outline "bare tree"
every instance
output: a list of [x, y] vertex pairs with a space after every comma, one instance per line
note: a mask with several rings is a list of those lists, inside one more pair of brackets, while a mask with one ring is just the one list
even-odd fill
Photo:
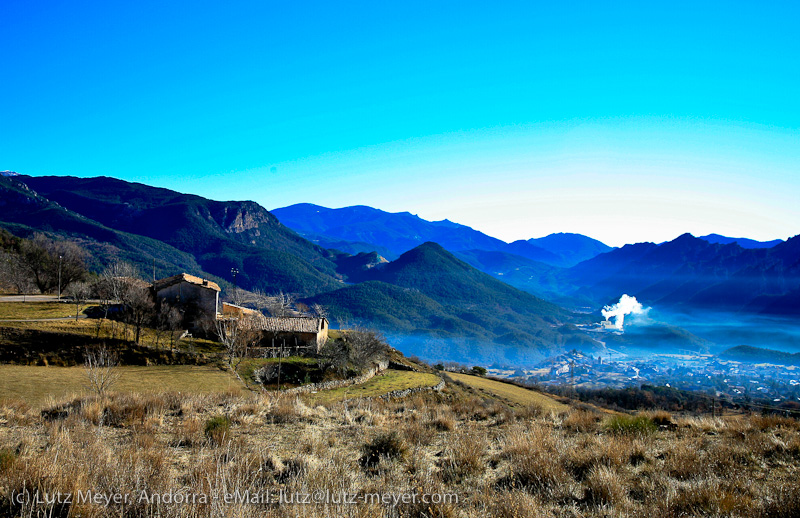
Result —
[[105, 268], [101, 274], [102, 281], [106, 288], [110, 301], [116, 303], [122, 303], [125, 293], [133, 279], [138, 279], [138, 273], [136, 269], [132, 264], [118, 260], [114, 260]]
[[154, 320], [154, 328], [155, 332], [154, 341], [154, 346], [158, 347], [162, 334], [167, 333], [169, 337], [169, 347], [173, 350], [175, 342], [175, 335], [177, 331], [181, 329], [181, 325], [183, 322], [183, 316], [180, 310], [176, 307], [169, 304], [166, 300], [162, 300], [158, 305]]
[[327, 307], [323, 305], [318, 303], [314, 303], [311, 307], [311, 311], [312, 311], [314, 315], [318, 316], [319, 318], [323, 318], [328, 319], [329, 311]]
[[0, 253], [0, 278], [11, 288], [15, 289], [19, 294], [23, 295], [23, 302], [26, 294], [32, 292], [35, 286], [29, 272], [23, 265], [20, 254], [6, 253]]
[[294, 302], [295, 298], [292, 294], [284, 293], [283, 291], [279, 291], [278, 293], [272, 296], [268, 297], [267, 308], [271, 315], [277, 317], [284, 317], [292, 315], [292, 305]]
[[131, 283], [123, 295], [123, 303], [125, 307], [126, 317], [127, 322], [134, 328], [134, 340], [136, 344], [140, 344], [140, 337], [142, 328], [153, 319], [155, 312], [155, 303], [148, 287], [143, 285], [138, 285], [135, 283]]
[[260, 319], [256, 317], [243, 317], [239, 318], [221, 318], [216, 320], [215, 325], [217, 336], [221, 343], [225, 346], [230, 366], [236, 372], [239, 365], [243, 359], [247, 356], [249, 349], [257, 344], [261, 338], [261, 330]]
[[238, 287], [234, 287], [230, 293], [230, 298], [231, 302], [235, 305], [241, 306], [245, 306], [248, 302], [249, 298], [246, 291]]
[[351, 367], [357, 370], [363, 370], [371, 364], [384, 359], [388, 350], [388, 346], [381, 335], [377, 331], [363, 328], [356, 328], [347, 331], [343, 331], [340, 340], [329, 340], [322, 349], [320, 363], [328, 366], [344, 376]]
[[362, 369], [368, 365], [383, 359], [387, 353], [388, 347], [383, 336], [376, 330], [357, 327], [356, 328], [343, 332], [343, 340], [347, 342], [350, 346], [351, 360], [356, 367]]
[[76, 321], [78, 320], [80, 312], [80, 306], [87, 301], [91, 294], [91, 289], [88, 283], [81, 281], [79, 282], [75, 282], [70, 285], [67, 291], [67, 295], [71, 297], [76, 307]]
[[99, 396], [103, 396], [119, 379], [119, 363], [117, 355], [104, 345], [94, 349], [87, 349], [84, 353], [84, 371], [91, 389], [95, 391]]
[[166, 321], [169, 330], [170, 342], [170, 348], [174, 349], [179, 336], [176, 340], [177, 333], [182, 330], [182, 327], [184, 316], [178, 308], [171, 306]]

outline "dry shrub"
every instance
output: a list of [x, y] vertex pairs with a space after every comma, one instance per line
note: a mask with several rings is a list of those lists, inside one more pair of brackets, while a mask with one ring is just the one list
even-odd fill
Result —
[[543, 415], [544, 411], [543, 407], [539, 405], [535, 404], [531, 404], [526, 406], [522, 409], [517, 412], [516, 415], [519, 419], [524, 420], [532, 420], [538, 418]]
[[431, 422], [423, 422], [416, 417], [403, 423], [402, 432], [404, 436], [410, 444], [416, 446], [429, 444], [436, 434], [435, 429], [428, 424]]
[[586, 487], [584, 495], [584, 501], [600, 506], [605, 505], [618, 505], [624, 502], [627, 498], [626, 482], [613, 470], [606, 466], [597, 466], [591, 470], [586, 479]]
[[587, 433], [596, 431], [601, 418], [597, 413], [584, 410], [572, 410], [563, 421], [563, 426], [570, 431], [582, 433]]
[[777, 518], [800, 517], [800, 482], [794, 480], [790, 482], [783, 483], [778, 487], [773, 489], [761, 505], [758, 513], [752, 513], [761, 518]]
[[209, 443], [216, 446], [224, 444], [228, 439], [230, 434], [231, 422], [230, 418], [226, 416], [218, 415], [207, 420], [204, 426], [204, 434]]
[[284, 484], [298, 479], [305, 478], [308, 474], [311, 467], [308, 458], [303, 456], [298, 456], [284, 461], [282, 469], [278, 472], [275, 478], [279, 482]]
[[553, 516], [552, 512], [547, 511], [544, 504], [537, 496], [523, 490], [510, 490], [499, 494], [494, 492], [484, 495], [478, 496], [479, 504], [485, 507], [488, 511], [485, 516], [496, 518], [548, 518]]
[[350, 415], [353, 423], [361, 425], [373, 427], [382, 425], [384, 421], [384, 417], [383, 414], [378, 413], [366, 408], [359, 408], [353, 410]]
[[477, 476], [483, 473], [487, 467], [484, 458], [488, 448], [488, 444], [485, 437], [476, 433], [472, 433], [467, 435], [462, 435], [450, 441], [445, 450], [447, 457], [443, 463], [443, 476], [446, 481], [459, 480], [468, 476]]
[[776, 415], [761, 415], [759, 416], [751, 416], [750, 421], [754, 428], [761, 431], [764, 431], [781, 428], [798, 430], [798, 421], [792, 418]]
[[34, 423], [35, 413], [27, 402], [18, 398], [2, 398], [0, 401], [0, 418], [4, 418], [11, 424], [23, 426]]
[[104, 425], [105, 409], [104, 401], [97, 399], [92, 399], [81, 402], [80, 415], [85, 419], [95, 425]]
[[672, 429], [676, 427], [676, 424], [672, 421], [672, 416], [669, 412], [663, 411], [655, 411], [648, 414], [650, 418], [654, 424], [660, 427]]
[[12, 468], [18, 456], [18, 452], [13, 449], [9, 447], [5, 447], [0, 449], [0, 473], [8, 471]]
[[631, 440], [625, 436], [619, 437], [613, 436], [609, 437], [587, 436], [582, 436], [574, 443], [565, 448], [563, 464], [577, 480], [584, 480], [593, 469], [602, 466], [617, 469], [630, 461], [630, 456], [633, 449]]
[[299, 451], [305, 454], [311, 455], [315, 455], [319, 457], [323, 456], [332, 446], [331, 442], [335, 443], [335, 438], [331, 436], [325, 436], [316, 430], [312, 429], [305, 433], [300, 442]]
[[748, 496], [723, 485], [718, 479], [703, 479], [673, 486], [668, 490], [662, 512], [665, 516], [730, 516], [752, 515], [748, 512], [752, 504]]
[[499, 479], [497, 485], [501, 488], [524, 488], [552, 498], [556, 498], [563, 494], [572, 480], [562, 464], [561, 453], [563, 445], [557, 444], [552, 434], [537, 427], [528, 432], [517, 429], [508, 436], [501, 456], [508, 460], [509, 474]]
[[455, 417], [450, 410], [439, 408], [431, 414], [428, 424], [432, 429], [439, 431], [451, 431], [455, 428], [456, 422]]
[[200, 420], [195, 417], [193, 417], [183, 420], [179, 427], [179, 432], [176, 446], [188, 447], [193, 445], [200, 440], [200, 436], [201, 424]]
[[463, 419], [470, 420], [479, 421], [488, 419], [489, 415], [487, 408], [489, 404], [488, 402], [477, 397], [472, 396], [464, 399], [459, 399], [451, 406], [454, 413]]
[[[400, 503], [394, 508], [396, 512], [395, 516], [413, 518], [455, 518], [460, 516], [457, 503], [454, 499], [463, 500], [465, 495], [450, 490], [431, 478], [427, 478], [418, 481], [409, 488], [411, 493], [419, 495], [424, 494], [443, 498], [431, 503], [424, 503], [420, 497], [416, 501]], [[376, 492], [381, 493], [385, 492], [385, 488], [375, 487]], [[393, 516], [387, 513], [383, 516]], [[374, 514], [370, 516], [378, 516]]]
[[708, 466], [704, 454], [701, 449], [697, 439], [686, 438], [669, 444], [670, 449], [667, 453], [664, 463], [664, 470], [667, 475], [679, 480], [691, 480], [699, 477], [705, 474], [708, 470]]
[[678, 426], [687, 427], [706, 434], [717, 434], [726, 429], [728, 425], [721, 418], [715, 417], [702, 416], [700, 417], [689, 417], [676, 420]]
[[396, 431], [382, 432], [377, 435], [370, 441], [362, 446], [362, 456], [360, 460], [361, 465], [365, 467], [375, 467], [382, 459], [391, 460], [399, 459], [406, 455], [408, 448], [405, 442]]
[[303, 411], [306, 407], [302, 404], [298, 398], [284, 397], [278, 397], [272, 404], [268, 413], [269, 418], [275, 423], [279, 424], [296, 422], [301, 420], [304, 415]]

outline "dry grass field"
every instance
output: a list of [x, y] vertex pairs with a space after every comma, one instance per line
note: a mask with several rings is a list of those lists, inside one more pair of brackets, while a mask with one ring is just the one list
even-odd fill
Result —
[[[62, 302], [0, 302], [0, 320], [15, 319], [63, 318], [66, 317], [74, 317], [76, 309], [75, 305]], [[85, 309], [86, 305], [82, 305], [81, 310]]]
[[[101, 399], [91, 396], [54, 405], [44, 415], [21, 400], [6, 399], [0, 406], [0, 516], [163, 517], [517, 517], [664, 517], [701, 516], [782, 517], [800, 514], [800, 426], [793, 420], [777, 417], [745, 416], [722, 418], [672, 416], [662, 413], [618, 418], [574, 408], [555, 413], [532, 405], [522, 409], [484, 398], [464, 385], [449, 385], [440, 392], [429, 391], [398, 400], [364, 399], [322, 403], [309, 398], [262, 394], [120, 394]], [[37, 491], [42, 495], [72, 495], [70, 502], [25, 499]], [[103, 503], [102, 498], [119, 496], [117, 503]], [[84, 498], [90, 490], [98, 500]]]
[[508, 404], [514, 405], [518, 405], [524, 408], [530, 405], [536, 405], [548, 411], [562, 412], [568, 409], [567, 405], [559, 402], [549, 396], [536, 391], [527, 389], [514, 385], [480, 377], [466, 374], [448, 372], [448, 376], [455, 380], [470, 386], [488, 395], [499, 398]]
[[[241, 391], [242, 383], [229, 373], [215, 367], [180, 365], [175, 366], [119, 367], [120, 380], [114, 385], [113, 390], [122, 393], [180, 392], [193, 394], [232, 391]], [[89, 393], [86, 375], [83, 367], [53, 367], [0, 365], [0, 397], [21, 399], [35, 409], [52, 400], [62, 400], [73, 395], [85, 395]]]

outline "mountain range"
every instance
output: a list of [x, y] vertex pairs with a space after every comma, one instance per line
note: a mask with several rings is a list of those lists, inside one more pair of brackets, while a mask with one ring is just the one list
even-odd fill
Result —
[[698, 309], [798, 316], [800, 309], [797, 302], [800, 291], [800, 236], [796, 236], [771, 248], [744, 248], [735, 243], [713, 243], [685, 234], [664, 244], [644, 243], [629, 245], [598, 256], [561, 273], [559, 279], [565, 294], [579, 295], [599, 303], [608, 303], [623, 293], [634, 295], [642, 302], [652, 305], [687, 310]]
[[0, 178], [0, 226], [24, 238], [38, 231], [77, 242], [91, 254], [90, 265], [98, 271], [113, 258], [129, 260], [146, 273], [155, 264], [157, 278], [185, 271], [217, 280], [230, 288], [233, 267], [238, 270], [237, 284], [245, 288], [296, 293], [306, 301], [326, 304], [335, 320], [381, 326], [385, 331], [444, 337], [464, 337], [479, 341], [525, 347], [533, 351], [551, 351], [561, 346], [593, 342], [568, 324], [587, 320], [552, 303], [503, 283], [465, 263], [435, 243], [425, 242], [389, 262], [373, 252], [353, 255], [313, 244], [282, 224], [273, 214], [254, 202], [222, 202], [111, 178], [37, 177], [21, 176]]
[[[800, 236], [768, 245], [720, 236], [692, 237], [689, 233], [663, 244], [637, 243], [614, 249], [579, 234], [552, 234], [543, 238], [507, 243], [451, 221], [430, 222], [408, 213], [390, 213], [364, 206], [333, 209], [303, 203], [271, 212], [252, 201], [216, 201], [155, 187], [108, 178], [40, 177], [0, 175], [0, 226], [22, 238], [40, 232], [75, 241], [90, 253], [90, 268], [98, 271], [114, 257], [129, 261], [161, 278], [184, 271], [210, 278], [230, 289], [233, 269], [238, 269], [237, 286], [273, 293], [280, 291], [295, 293], [306, 303], [323, 303], [338, 322], [373, 325], [430, 345], [429, 353], [445, 341], [462, 340], [458, 354], [478, 343], [501, 349], [524, 349], [534, 354], [548, 355], [566, 347], [595, 348], [598, 342], [574, 326], [598, 320], [600, 307], [617, 301], [622, 293], [636, 296], [644, 305], [687, 312], [706, 310], [797, 317], [800, 306]], [[680, 342], [703, 348], [707, 345], [677, 329], [662, 327], [630, 334], [618, 345]]]
[[365, 206], [356, 206], [333, 209], [307, 203], [303, 203], [273, 210], [273, 214], [285, 224], [310, 240], [321, 245], [352, 253], [364, 251], [376, 251], [388, 259], [393, 259], [405, 252], [425, 242], [436, 242], [448, 251], [455, 252], [477, 250], [512, 254], [531, 260], [555, 266], [568, 267], [612, 249], [606, 245], [584, 235], [559, 233], [536, 239], [523, 240], [507, 243], [466, 226], [446, 220], [438, 221], [428, 221], [407, 212], [391, 213]]

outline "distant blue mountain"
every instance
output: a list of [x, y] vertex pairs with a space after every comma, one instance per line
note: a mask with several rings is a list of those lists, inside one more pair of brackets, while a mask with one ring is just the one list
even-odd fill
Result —
[[779, 239], [763, 242], [745, 238], [733, 238], [724, 236], [717, 234], [711, 234], [698, 237], [710, 243], [727, 244], [735, 243], [746, 249], [769, 248], [784, 242], [783, 240]]
[[356, 206], [332, 209], [312, 204], [302, 203], [271, 211], [282, 223], [315, 243], [350, 253], [364, 252], [370, 246], [390, 260], [426, 242], [436, 242], [451, 253], [469, 250], [507, 253], [553, 266], [568, 267], [612, 249], [593, 239], [577, 234], [552, 234], [544, 238], [516, 241], [510, 244], [463, 225], [446, 220], [438, 221], [428, 221], [407, 212], [391, 213], [365, 206]]
[[567, 263], [563, 266], [572, 266], [606, 252], [610, 251], [613, 248], [597, 240], [580, 234], [570, 233], [554, 233], [544, 237], [527, 240], [531, 244], [544, 249], [561, 257]]
[[749, 313], [777, 314], [796, 317], [800, 314], [800, 236], [796, 236], [771, 248], [744, 249], [739, 243], [720, 244], [684, 234], [672, 241], [660, 244], [642, 243], [624, 246], [583, 262], [566, 271], [559, 279], [564, 295], [579, 294], [602, 304], [614, 300], [624, 293], [636, 296], [642, 303], [662, 307], [702, 308], [720, 311], [745, 311]]
[[311, 204], [303, 203], [271, 211], [283, 224], [303, 235], [320, 242], [322, 237], [332, 240], [372, 244], [378, 249], [386, 249], [393, 255], [398, 256], [426, 242], [436, 242], [446, 249], [453, 251], [468, 249], [498, 250], [508, 245], [504, 242], [468, 227], [446, 220], [430, 222], [408, 212], [392, 213], [366, 206], [356, 206], [333, 209]]

